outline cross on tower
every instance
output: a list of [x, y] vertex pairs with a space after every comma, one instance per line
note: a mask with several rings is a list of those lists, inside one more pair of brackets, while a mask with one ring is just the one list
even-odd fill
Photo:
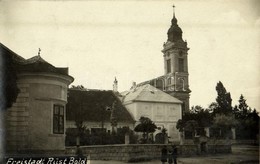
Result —
[[173, 6], [173, 17], [175, 17], [175, 5], [173, 4], [172, 8]]
[[39, 47], [38, 54], [39, 55], [40, 55], [41, 49]]

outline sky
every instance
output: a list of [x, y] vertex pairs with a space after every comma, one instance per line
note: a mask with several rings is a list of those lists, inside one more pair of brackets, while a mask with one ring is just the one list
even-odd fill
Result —
[[226, 89], [230, 93], [233, 100], [232, 104], [236, 105], [241, 94], [247, 99], [247, 103], [251, 108], [255, 108], [260, 112], [260, 79], [259, 75], [260, 65], [260, 0], [209, 0], [205, 1], [199, 0], [143, 0], [139, 1], [135, 0], [95, 0], [85, 0], [72, 1], [68, 0], [44, 1], [31, 0], [15, 1], [0, 0], [0, 42], [21, 56], [27, 59], [38, 54], [38, 48], [41, 48], [41, 57], [56, 67], [69, 67], [69, 74], [75, 78], [73, 85], [81, 85], [90, 89], [98, 89], [111, 90], [115, 76], [118, 79], [119, 91], [128, 90], [134, 81], [138, 83], [164, 75], [163, 56], [163, 43], [167, 41], [167, 31], [170, 26], [173, 13], [172, 5], [175, 4], [175, 14], [183, 33], [183, 39], [186, 40], [190, 49], [188, 53], [189, 73], [189, 82], [191, 91], [190, 106], [199, 105], [206, 107], [217, 98], [217, 93], [215, 88], [218, 81], [222, 82]]

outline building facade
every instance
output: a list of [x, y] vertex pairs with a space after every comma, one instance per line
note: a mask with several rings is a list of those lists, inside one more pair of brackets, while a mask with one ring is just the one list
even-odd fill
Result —
[[68, 68], [57, 68], [47, 62], [41, 58], [40, 54], [27, 60], [16, 54], [1, 44], [2, 47], [5, 48], [7, 53], [12, 56], [13, 61], [17, 76], [17, 85], [20, 91], [18, 94], [16, 101], [11, 107], [5, 111], [5, 129], [6, 133], [5, 140], [6, 145], [5, 146], [7, 152], [15, 152], [17, 153], [27, 151], [34, 151], [65, 150], [65, 115], [66, 117], [65, 108], [67, 101], [67, 92], [68, 86], [74, 79], [68, 75]]
[[154, 133], [154, 137], [158, 132], [159, 134], [164, 127], [167, 131], [170, 141], [180, 141], [180, 137], [179, 132], [176, 128], [177, 121], [182, 118], [181, 106], [182, 102], [168, 94], [154, 87], [149, 84], [145, 84], [145, 85], [133, 87], [130, 91], [122, 93], [123, 97], [123, 104], [127, 109], [132, 116], [136, 121], [135, 126], [140, 123], [139, 121], [140, 117], [148, 117], [156, 124], [157, 128], [156, 132]]

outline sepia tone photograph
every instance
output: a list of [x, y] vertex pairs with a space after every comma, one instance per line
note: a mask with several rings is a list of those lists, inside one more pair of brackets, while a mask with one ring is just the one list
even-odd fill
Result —
[[206, 1], [196, 0], [140, 0], [19, 0], [0, 0], [0, 163], [15, 164], [116, 164], [128, 163], [163, 164], [223, 163], [227, 164], [244, 163], [259, 163], [259, 159], [260, 65], [260, 2], [256, 0], [210, 0]]

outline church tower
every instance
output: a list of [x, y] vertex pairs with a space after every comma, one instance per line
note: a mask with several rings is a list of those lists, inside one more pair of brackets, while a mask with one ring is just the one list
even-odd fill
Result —
[[189, 110], [189, 99], [191, 90], [189, 88], [189, 84], [188, 61], [188, 52], [189, 48], [187, 46], [187, 42], [183, 40], [182, 35], [182, 31], [180, 27], [178, 26], [176, 17], [175, 16], [174, 5], [173, 8], [173, 17], [171, 21], [171, 26], [167, 32], [168, 38], [166, 43], [164, 43], [162, 53], [163, 51], [164, 63], [164, 67], [165, 87], [165, 92], [177, 98], [182, 101], [183, 101], [183, 111], [188, 112]]

